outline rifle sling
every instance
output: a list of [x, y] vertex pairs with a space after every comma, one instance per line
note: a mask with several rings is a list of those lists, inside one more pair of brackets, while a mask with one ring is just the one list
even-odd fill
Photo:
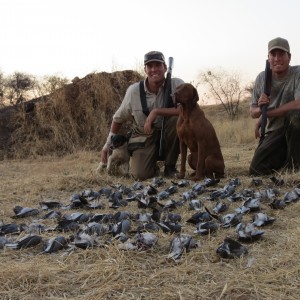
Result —
[[[150, 114], [149, 110], [147, 106], [146, 97], [146, 93], [144, 87], [144, 81], [140, 81], [139, 85], [140, 95], [140, 99], [143, 113], [147, 116]], [[174, 102], [173, 104], [172, 98], [173, 97], [169, 96], [167, 106], [165, 107], [174, 107]]]
[[140, 99], [143, 113], [147, 116], [149, 115], [149, 110], [147, 106], [146, 97], [146, 93], [144, 87], [144, 81], [140, 81], [139, 87], [140, 89]]

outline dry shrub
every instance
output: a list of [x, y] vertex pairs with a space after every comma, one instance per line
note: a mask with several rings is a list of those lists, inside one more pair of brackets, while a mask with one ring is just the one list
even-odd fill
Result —
[[98, 149], [103, 144], [108, 133], [113, 114], [119, 106], [129, 85], [141, 79], [141, 77], [138, 73], [131, 71], [123, 71], [121, 72], [90, 74], [80, 80], [73, 80], [72, 84], [68, 85], [47, 97], [47, 100], [38, 102], [34, 111], [27, 114], [23, 109], [13, 118], [14, 128], [11, 138], [11, 156], [22, 158], [32, 156], [47, 155], [51, 154], [62, 155], [80, 150]]

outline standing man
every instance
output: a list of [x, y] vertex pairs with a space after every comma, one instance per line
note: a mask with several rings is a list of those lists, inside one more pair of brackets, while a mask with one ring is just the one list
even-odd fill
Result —
[[267, 175], [284, 167], [293, 170], [299, 170], [300, 166], [300, 66], [290, 66], [291, 55], [288, 40], [279, 37], [272, 40], [268, 43], [268, 58], [272, 72], [271, 93], [269, 97], [264, 93], [264, 80], [265, 72], [261, 72], [257, 77], [255, 83], [251, 102], [250, 113], [253, 118], [260, 118], [257, 123], [256, 128], [256, 137], [260, 136], [259, 132], [261, 121], [262, 106], [267, 104], [267, 115], [268, 121], [265, 135], [260, 141], [253, 158], [250, 167], [250, 175]]
[[[124, 122], [130, 121], [132, 125], [132, 136], [129, 141], [129, 149], [131, 153], [131, 175], [137, 180], [143, 180], [155, 176], [158, 170], [156, 161], [161, 160], [165, 162], [164, 172], [164, 176], [174, 176], [176, 171], [176, 164], [179, 154], [179, 144], [176, 129], [176, 125], [179, 112], [179, 108], [174, 107], [173, 103], [170, 99], [168, 107], [164, 107], [164, 97], [165, 75], [167, 68], [163, 53], [156, 51], [152, 51], [145, 54], [144, 59], [144, 70], [147, 76], [145, 80], [139, 83], [134, 83], [127, 89], [126, 94], [119, 108], [114, 114], [109, 134], [106, 142], [102, 149], [101, 156], [101, 163], [107, 164], [107, 156], [112, 136], [118, 133], [121, 127]], [[165, 121], [163, 145], [164, 153], [163, 157], [159, 157], [159, 144], [163, 117]], [[171, 89], [173, 94], [177, 86], [185, 82], [178, 78], [171, 78]]]

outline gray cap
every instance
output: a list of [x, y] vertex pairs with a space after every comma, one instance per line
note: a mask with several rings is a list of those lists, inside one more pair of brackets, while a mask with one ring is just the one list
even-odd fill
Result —
[[163, 53], [158, 51], [151, 51], [147, 53], [144, 56], [144, 65], [145, 65], [150, 62], [154, 61], [158, 62], [165, 63], [165, 59]]
[[290, 49], [289, 44], [287, 40], [283, 38], [278, 37], [274, 39], [270, 41], [269, 40], [268, 47], [268, 52], [269, 52], [275, 49], [280, 49], [286, 52], [290, 53]]

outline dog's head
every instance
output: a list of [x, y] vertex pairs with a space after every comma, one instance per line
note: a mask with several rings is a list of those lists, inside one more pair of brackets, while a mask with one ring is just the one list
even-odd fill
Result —
[[182, 104], [183, 106], [187, 105], [194, 106], [196, 105], [198, 100], [199, 100], [199, 96], [196, 88], [191, 84], [187, 83], [183, 83], [177, 87], [175, 93], [174, 92], [175, 100], [175, 105], [176, 107], [178, 103]]
[[116, 134], [111, 137], [111, 142], [110, 149], [113, 150], [119, 148], [128, 142], [128, 138], [125, 136], [120, 134]]

